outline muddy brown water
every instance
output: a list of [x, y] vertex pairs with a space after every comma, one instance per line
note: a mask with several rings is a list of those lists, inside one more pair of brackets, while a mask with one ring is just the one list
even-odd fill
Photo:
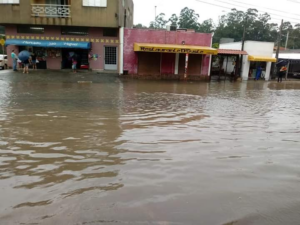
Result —
[[42, 75], [21, 77], [2, 75], [0, 84], [0, 224], [85, 225], [109, 224], [158, 225], [192, 225], [287, 224], [291, 225], [300, 224], [300, 82], [291, 82], [283, 84], [258, 82], [238, 83], [186, 83], [119, 80], [115, 78], [87, 84], [79, 84], [70, 80], [45, 82]]

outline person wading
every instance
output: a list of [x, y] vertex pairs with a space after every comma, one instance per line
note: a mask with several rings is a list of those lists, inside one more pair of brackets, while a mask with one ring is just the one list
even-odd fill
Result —
[[11, 55], [11, 56], [13, 63], [13, 71], [18, 71], [17, 68], [17, 62], [18, 58], [13, 49]]
[[287, 67], [286, 66], [282, 66], [278, 74], [278, 82], [282, 82], [284, 74], [285, 76], [287, 69]]
[[26, 74], [24, 73], [29, 74], [29, 64], [31, 64], [31, 57], [29, 57], [29, 58], [23, 61], [23, 68], [24, 66], [23, 70], [23, 74]]

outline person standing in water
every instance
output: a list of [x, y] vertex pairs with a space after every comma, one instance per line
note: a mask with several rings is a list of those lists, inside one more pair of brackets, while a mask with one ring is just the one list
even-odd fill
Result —
[[283, 77], [285, 74], [287, 70], [287, 67], [286, 66], [282, 66], [278, 74], [278, 83], [283, 81]]
[[13, 49], [11, 55], [11, 56], [13, 64], [13, 71], [18, 71], [17, 68], [17, 62], [18, 58]]
[[31, 57], [32, 62], [32, 66], [33, 70], [36, 70], [37, 68], [36, 62], [37, 58], [35, 53], [33, 53]]
[[258, 80], [261, 78], [262, 71], [262, 67], [260, 66], [257, 67], [257, 68], [255, 80], [257, 81]]
[[77, 73], [77, 57], [74, 55], [72, 58], [72, 68], [74, 73]]
[[26, 74], [24, 73], [29, 74], [29, 64], [31, 64], [31, 57], [29, 57], [29, 58], [23, 61], [23, 68], [24, 66], [23, 70], [23, 74]]

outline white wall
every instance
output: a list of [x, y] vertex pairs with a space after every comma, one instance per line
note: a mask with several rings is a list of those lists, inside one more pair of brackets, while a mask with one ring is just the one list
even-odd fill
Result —
[[247, 55], [261, 56], [272, 57], [273, 55], [274, 47], [274, 43], [270, 42], [262, 42], [250, 41], [246, 41], [245, 44], [244, 50], [249, 54]]
[[222, 49], [226, 49], [237, 50], [241, 50], [242, 46], [242, 43], [240, 42], [232, 42], [234, 43], [230, 43], [220, 44], [219, 48]]

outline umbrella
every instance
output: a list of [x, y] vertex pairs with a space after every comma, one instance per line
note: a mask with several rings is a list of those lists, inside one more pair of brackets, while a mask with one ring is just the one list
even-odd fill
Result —
[[21, 51], [18, 56], [19, 60], [21, 60], [23, 62], [29, 59], [30, 55], [30, 53], [28, 51], [24, 50], [25, 51]]
[[285, 66], [289, 63], [288, 62], [287, 60], [280, 60], [277, 64], [276, 62], [276, 66], [279, 67]]

